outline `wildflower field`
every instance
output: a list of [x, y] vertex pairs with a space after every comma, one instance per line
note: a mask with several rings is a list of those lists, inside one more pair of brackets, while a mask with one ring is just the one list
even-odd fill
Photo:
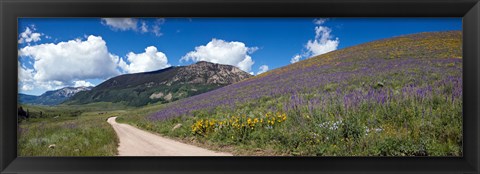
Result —
[[[122, 116], [120, 120], [151, 131], [186, 141], [204, 145], [211, 148], [229, 151], [237, 155], [289, 155], [312, 156], [462, 156], [462, 36], [460, 31], [445, 32], [421, 33], [376, 41], [332, 52], [292, 64], [219, 89], [166, 104], [154, 111], [132, 113]], [[171, 129], [177, 125], [182, 125], [175, 129]]]

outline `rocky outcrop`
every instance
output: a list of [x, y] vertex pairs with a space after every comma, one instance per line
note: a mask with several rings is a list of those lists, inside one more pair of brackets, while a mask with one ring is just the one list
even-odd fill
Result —
[[245, 72], [234, 66], [218, 64], [216, 64], [204, 61], [200, 61], [192, 65], [181, 68], [175, 77], [173, 78], [172, 83], [176, 82], [193, 84], [198, 83], [226, 85], [238, 82], [252, 76], [248, 73]]

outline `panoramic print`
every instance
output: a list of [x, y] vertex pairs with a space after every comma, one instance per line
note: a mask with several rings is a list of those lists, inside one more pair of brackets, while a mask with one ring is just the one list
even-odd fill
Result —
[[276, 156], [463, 156], [462, 101], [462, 18], [18, 18], [18, 156]]

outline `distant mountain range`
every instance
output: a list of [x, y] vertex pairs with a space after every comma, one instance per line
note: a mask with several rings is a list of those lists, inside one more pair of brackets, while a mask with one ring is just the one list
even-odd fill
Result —
[[46, 105], [56, 105], [61, 103], [78, 93], [78, 92], [91, 90], [94, 87], [66, 87], [56, 90], [48, 91], [39, 96], [30, 95], [19, 93], [18, 98], [20, 103], [25, 104]]
[[83, 104], [95, 102], [118, 102], [133, 106], [140, 106], [158, 102], [165, 103], [173, 101], [209, 91], [252, 77], [249, 73], [245, 72], [234, 66], [211, 63], [202, 61], [196, 63], [188, 66], [171, 67], [156, 71], [150, 72], [130, 74], [126, 74], [114, 77], [102, 83], [90, 90], [82, 91], [65, 101], [65, 104]]

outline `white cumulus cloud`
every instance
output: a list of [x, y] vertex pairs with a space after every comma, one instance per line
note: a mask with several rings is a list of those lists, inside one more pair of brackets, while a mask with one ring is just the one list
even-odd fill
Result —
[[145, 21], [142, 21], [142, 25], [141, 25], [140, 29], [142, 33], [148, 32], [148, 27]]
[[18, 77], [19, 82], [18, 84], [20, 93], [21, 92], [34, 90], [36, 88], [40, 88], [48, 90], [52, 90], [64, 87], [64, 83], [59, 81], [35, 81], [34, 77], [36, 73], [34, 69], [30, 69], [24, 66], [19, 62], [18, 63], [18, 68], [19, 72]]
[[337, 49], [339, 43], [339, 39], [337, 38], [333, 39], [333, 35], [332, 37], [331, 32], [332, 31], [329, 27], [323, 26], [316, 26], [315, 29], [315, 39], [313, 40], [309, 40], [306, 45], [307, 50], [311, 53], [311, 56], [314, 56], [326, 53], [333, 51]]
[[119, 30], [123, 31], [130, 30], [137, 30], [138, 20], [135, 18], [101, 18], [102, 24], [106, 25], [110, 27], [114, 30]]
[[153, 26], [152, 25], [152, 29], [151, 32], [156, 36], [161, 36], [164, 34], [161, 31], [161, 25], [165, 23], [165, 19], [163, 18], [158, 18], [160, 19], [156, 19]]
[[36, 30], [35, 27], [26, 27], [26, 28], [23, 32], [19, 34], [19, 38], [18, 43], [22, 44], [23, 43], [27, 43], [40, 41], [43, 34], [34, 32]]
[[315, 27], [315, 38], [312, 40], [308, 40], [308, 41], [305, 45], [305, 46], [304, 50], [302, 54], [297, 54], [292, 57], [290, 61], [291, 64], [295, 63], [299, 61], [303, 58], [307, 58], [327, 53], [332, 51], [337, 50], [340, 41], [338, 37], [334, 38], [332, 34], [332, 29], [324, 25], [327, 21], [329, 19], [321, 18], [317, 18], [319, 19], [314, 19], [313, 22], [316, 26]]
[[290, 62], [292, 63], [292, 64], [297, 62], [300, 61], [301, 57], [302, 59], [302, 56], [298, 54], [292, 57]]
[[327, 20], [328, 19], [322, 18], [316, 18], [318, 19], [314, 19], [314, 24], [319, 25], [320, 25], [324, 24]]
[[197, 46], [194, 51], [191, 51], [181, 58], [181, 61], [208, 61], [208, 62], [224, 64], [235, 66], [246, 72], [250, 72], [251, 68], [254, 63], [250, 54], [254, 53], [259, 48], [255, 47], [247, 47], [244, 43], [236, 41], [232, 41], [230, 42], [219, 39], [213, 39], [205, 45]]
[[21, 90], [26, 91], [31, 90], [35, 87], [32, 85], [34, 81], [33, 76], [34, 78], [34, 71], [33, 69], [29, 69], [24, 66], [23, 67], [19, 61], [18, 64], [18, 74], [19, 86]]
[[90, 82], [83, 80], [77, 80], [76, 82], [75, 80], [73, 86], [76, 87], [83, 87], [96, 86]]
[[133, 30], [132, 31], [143, 33], [147, 33], [149, 32], [157, 36], [162, 36], [163, 34], [161, 31], [161, 24], [162, 26], [165, 22], [165, 18], [160, 18], [156, 19], [152, 22], [149, 23], [148, 21], [144, 19], [132, 18], [102, 18], [101, 21], [102, 24], [110, 27], [112, 30], [116, 31], [120, 30], [121, 31]]
[[259, 72], [258, 70], [257, 75], [261, 74], [268, 71], [269, 69], [270, 68], [266, 65], [263, 65], [259, 67]]
[[50, 89], [62, 86], [75, 84], [75, 81], [87, 79], [105, 79], [120, 74], [120, 73], [117, 69], [118, 58], [109, 53], [105, 42], [102, 37], [90, 35], [86, 40], [77, 39], [64, 42], [43, 44], [32, 46], [27, 46], [19, 50], [19, 56], [24, 56], [33, 59], [33, 69], [28, 69], [20, 65], [20, 81], [26, 84], [32, 84], [46, 89]]
[[154, 35], [157, 36], [162, 36], [163, 34], [161, 31], [161, 27], [159, 25], [155, 25], [151, 28], [153, 29], [151, 30]]
[[150, 46], [145, 49], [145, 52], [137, 54], [132, 52], [128, 53], [127, 56], [127, 60], [129, 64], [121, 59], [120, 60], [119, 65], [125, 72], [133, 73], [151, 71], [162, 69], [171, 66], [168, 62], [167, 56], [163, 53], [158, 51], [156, 47], [152, 46]]
[[76, 87], [83, 86], [94, 86], [88, 79], [106, 79], [124, 73], [131, 73], [151, 71], [165, 68], [171, 66], [168, 62], [167, 56], [163, 53], [158, 51], [156, 47], [152, 46], [146, 48], [145, 52], [136, 54], [132, 52], [128, 53], [124, 59], [109, 52], [105, 41], [99, 36], [90, 35], [83, 40], [77, 39], [64, 42], [43, 44], [32, 46], [27, 46], [18, 50], [19, 57], [26, 57], [32, 66], [28, 68], [19, 61], [18, 63], [19, 71], [19, 87], [20, 91], [28, 91], [37, 89], [42, 90], [52, 90], [61, 88], [67, 86], [72, 86]]

